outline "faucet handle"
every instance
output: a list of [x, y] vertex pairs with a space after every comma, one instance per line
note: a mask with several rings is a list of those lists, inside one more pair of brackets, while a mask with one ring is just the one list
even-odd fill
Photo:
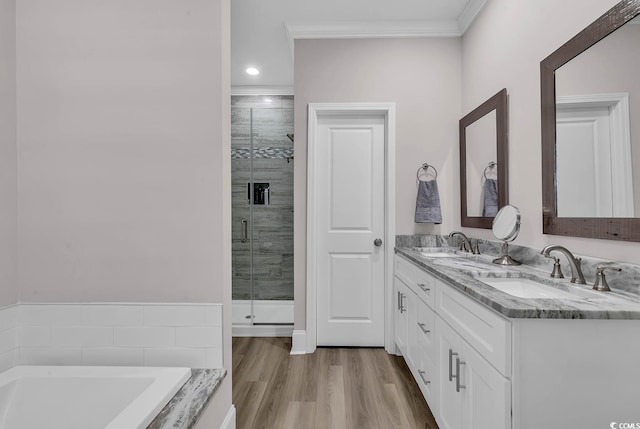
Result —
[[596, 279], [594, 284], [593, 289], [599, 291], [610, 291], [610, 289], [606, 279], [604, 271], [607, 270], [616, 271], [620, 272], [623, 269], [613, 266], [596, 266]]
[[543, 255], [547, 258], [555, 260], [554, 261], [554, 265], [552, 273], [551, 272], [550, 277], [555, 278], [560, 278], [560, 279], [564, 278], [564, 276], [561, 270], [561, 266], [558, 258], [552, 255]]

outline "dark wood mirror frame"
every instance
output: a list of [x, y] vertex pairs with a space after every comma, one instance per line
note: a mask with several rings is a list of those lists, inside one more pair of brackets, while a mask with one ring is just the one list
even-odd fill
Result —
[[628, 22], [640, 13], [640, 0], [623, 0], [542, 61], [540, 65], [541, 71], [542, 178], [543, 202], [543, 233], [556, 235], [630, 241], [640, 241], [640, 218], [583, 218], [557, 217], [557, 205], [555, 187], [555, 179], [556, 161], [555, 156], [556, 132], [555, 71], [575, 57]]
[[468, 217], [466, 163], [466, 128], [494, 110], [496, 111], [496, 130], [497, 136], [496, 140], [498, 191], [498, 209], [508, 204], [508, 152], [507, 121], [507, 89], [503, 89], [461, 119], [459, 123], [460, 155], [461, 224], [464, 227], [492, 229], [493, 217]]

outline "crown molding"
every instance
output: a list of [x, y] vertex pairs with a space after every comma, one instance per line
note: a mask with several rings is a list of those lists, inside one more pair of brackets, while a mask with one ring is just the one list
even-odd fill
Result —
[[292, 58], [294, 54], [295, 39], [350, 39], [373, 38], [438, 38], [461, 37], [458, 21], [379, 21], [371, 22], [349, 21], [341, 22], [309, 23], [284, 23]]
[[372, 38], [450, 38], [461, 37], [473, 22], [485, 5], [488, 0], [471, 0], [456, 20], [446, 21], [375, 21], [371, 22], [355, 21], [350, 21], [315, 23], [284, 23], [292, 59], [294, 56], [295, 39], [349, 39]]
[[375, 21], [371, 22], [353, 21], [338, 22], [285, 24], [288, 34], [294, 39], [337, 39], [360, 38], [416, 38], [439, 37], [460, 37], [458, 21]]
[[488, 0], [470, 0], [467, 5], [458, 17], [457, 21], [459, 30], [462, 36], [467, 30], [484, 7], [487, 1]]
[[243, 85], [235, 85], [231, 87], [231, 96], [248, 95], [294, 95], [294, 86], [265, 86]]

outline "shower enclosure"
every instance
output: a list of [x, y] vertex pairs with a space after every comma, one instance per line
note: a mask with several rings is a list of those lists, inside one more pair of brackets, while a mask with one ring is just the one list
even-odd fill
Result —
[[232, 128], [231, 156], [232, 162], [232, 261], [233, 268], [232, 289], [232, 314], [234, 335], [286, 335], [291, 333], [293, 325], [293, 96], [232, 96], [231, 110]]

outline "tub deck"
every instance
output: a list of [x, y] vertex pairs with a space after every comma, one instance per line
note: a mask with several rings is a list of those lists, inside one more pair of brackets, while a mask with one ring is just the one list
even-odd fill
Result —
[[147, 429], [190, 429], [194, 427], [198, 419], [221, 384], [227, 373], [226, 369], [192, 369], [192, 374], [190, 378], [151, 423]]

